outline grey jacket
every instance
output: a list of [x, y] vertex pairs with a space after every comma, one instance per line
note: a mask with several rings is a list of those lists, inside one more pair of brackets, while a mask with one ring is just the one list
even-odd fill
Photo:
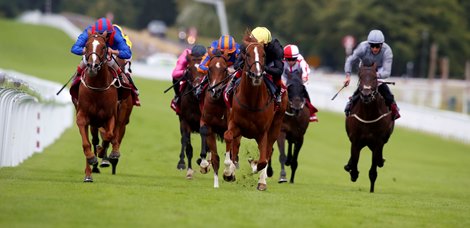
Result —
[[393, 55], [392, 50], [388, 44], [383, 43], [382, 47], [379, 53], [376, 55], [373, 54], [367, 41], [362, 41], [353, 52], [353, 54], [349, 56], [346, 60], [344, 68], [346, 74], [351, 73], [353, 64], [358, 64], [358, 60], [363, 60], [367, 58], [371, 60], [377, 64], [377, 71], [379, 79], [384, 79], [389, 77], [391, 73], [391, 69], [393, 60]]

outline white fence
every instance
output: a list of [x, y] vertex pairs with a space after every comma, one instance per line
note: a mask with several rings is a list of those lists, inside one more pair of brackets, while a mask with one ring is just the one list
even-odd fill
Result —
[[[7, 71], [0, 69], [0, 74], [2, 74], [2, 81], [0, 85], [0, 167], [7, 166], [16, 166], [36, 152], [42, 152], [44, 148], [51, 144], [60, 137], [64, 130], [71, 126], [73, 122], [73, 115], [74, 109], [69, 96], [67, 88], [58, 96], [54, 94], [61, 88], [60, 84], [55, 83], [43, 80], [12, 71]], [[41, 95], [40, 99], [30, 95], [17, 88], [6, 88], [2, 85], [6, 84], [10, 81], [14, 81], [19, 86], [26, 87]]]

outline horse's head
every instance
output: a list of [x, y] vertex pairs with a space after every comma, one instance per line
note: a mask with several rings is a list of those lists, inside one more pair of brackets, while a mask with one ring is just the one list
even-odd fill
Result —
[[243, 40], [246, 47], [244, 52], [242, 53], [245, 63], [244, 70], [248, 76], [252, 79], [252, 85], [257, 86], [261, 85], [263, 81], [263, 77], [266, 73], [265, 72], [265, 58], [266, 56], [263, 43], [258, 43], [254, 37], [248, 36], [246, 34]]
[[219, 50], [217, 50], [215, 54], [209, 52], [210, 60], [208, 67], [209, 88], [208, 90], [210, 94], [211, 98], [215, 100], [220, 98], [225, 86], [227, 83], [227, 77], [228, 73], [227, 70], [228, 66], [227, 61], [229, 57], [228, 53], [224, 53]]
[[[202, 59], [202, 56], [197, 57], [190, 54], [188, 54], [187, 59], [188, 62], [186, 75], [185, 76], [188, 83], [193, 87], [197, 87], [201, 81], [202, 76], [203, 76], [197, 69]], [[194, 90], [193, 92], [195, 93], [196, 91]]]
[[98, 71], [100, 71], [102, 66], [107, 60], [107, 52], [106, 37], [107, 33], [106, 30], [103, 34], [95, 33], [92, 34], [89, 30], [88, 35], [88, 39], [86, 43], [85, 50], [85, 57], [87, 64], [87, 70], [90, 77], [97, 75]]
[[301, 77], [297, 78], [293, 78], [287, 82], [288, 86], [287, 91], [288, 91], [289, 105], [290, 113], [291, 111], [294, 116], [297, 116], [303, 109], [305, 105], [304, 91], [304, 87], [300, 78]]
[[376, 64], [371, 64], [367, 61], [364, 61], [362, 65], [359, 70], [359, 85], [360, 97], [363, 102], [368, 103], [374, 100], [375, 100], [376, 96], [378, 92], [378, 83]]

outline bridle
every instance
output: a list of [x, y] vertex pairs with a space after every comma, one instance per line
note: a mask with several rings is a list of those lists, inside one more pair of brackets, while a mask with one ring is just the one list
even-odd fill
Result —
[[[264, 50], [264, 48], [262, 44], [256, 43], [252, 43], [248, 44], [245, 50], [245, 70], [247, 75], [251, 78], [254, 85], [258, 85], [261, 84], [262, 78], [267, 74], [264, 70], [264, 61], [265, 56], [259, 56], [259, 51], [258, 53], [257, 48]], [[255, 59], [251, 64], [246, 61], [247, 60], [249, 55], [248, 50], [251, 46], [255, 46], [254, 48], [256, 49], [254, 54], [257, 56], [254, 56]], [[252, 71], [253, 67], [255, 67], [255, 71]]]
[[99, 34], [93, 34], [92, 37], [94, 38], [93, 41], [88, 41], [91, 42], [92, 42], [98, 38], [102, 39], [104, 44], [102, 49], [103, 51], [103, 55], [101, 56], [95, 51], [94, 51], [90, 53], [86, 53], [85, 58], [87, 62], [87, 67], [92, 68], [93, 68], [92, 64], [88, 63], [89, 58], [93, 55], [95, 55], [98, 57], [99, 61], [99, 62], [96, 67], [96, 69], [98, 72], [101, 68], [103, 64], [107, 62], [107, 48], [106, 39], [102, 36], [97, 35]]
[[[371, 67], [363, 67], [359, 73], [359, 83], [358, 81], [359, 86], [358, 88], [360, 93], [359, 93], [361, 101], [367, 104], [375, 100], [377, 96], [378, 92], [378, 88], [377, 75], [375, 71], [375, 68]], [[365, 82], [364, 79], [364, 75], [368, 72], [363, 72], [365, 71], [370, 71], [370, 74], [374, 75], [373, 76], [373, 78], [368, 80]], [[363, 83], [368, 83], [365, 85]]]

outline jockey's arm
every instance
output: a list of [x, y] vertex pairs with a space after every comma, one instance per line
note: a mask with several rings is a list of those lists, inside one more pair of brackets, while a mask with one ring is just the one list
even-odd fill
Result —
[[387, 49], [384, 54], [383, 57], [382, 67], [380, 67], [377, 71], [379, 80], [380, 79], [385, 79], [391, 76], [391, 70], [393, 59], [393, 55], [391, 50], [389, 49]]
[[79, 36], [77, 39], [77, 40], [73, 46], [72, 45], [71, 52], [77, 55], [83, 55], [85, 52], [85, 48], [88, 37], [88, 26]]

